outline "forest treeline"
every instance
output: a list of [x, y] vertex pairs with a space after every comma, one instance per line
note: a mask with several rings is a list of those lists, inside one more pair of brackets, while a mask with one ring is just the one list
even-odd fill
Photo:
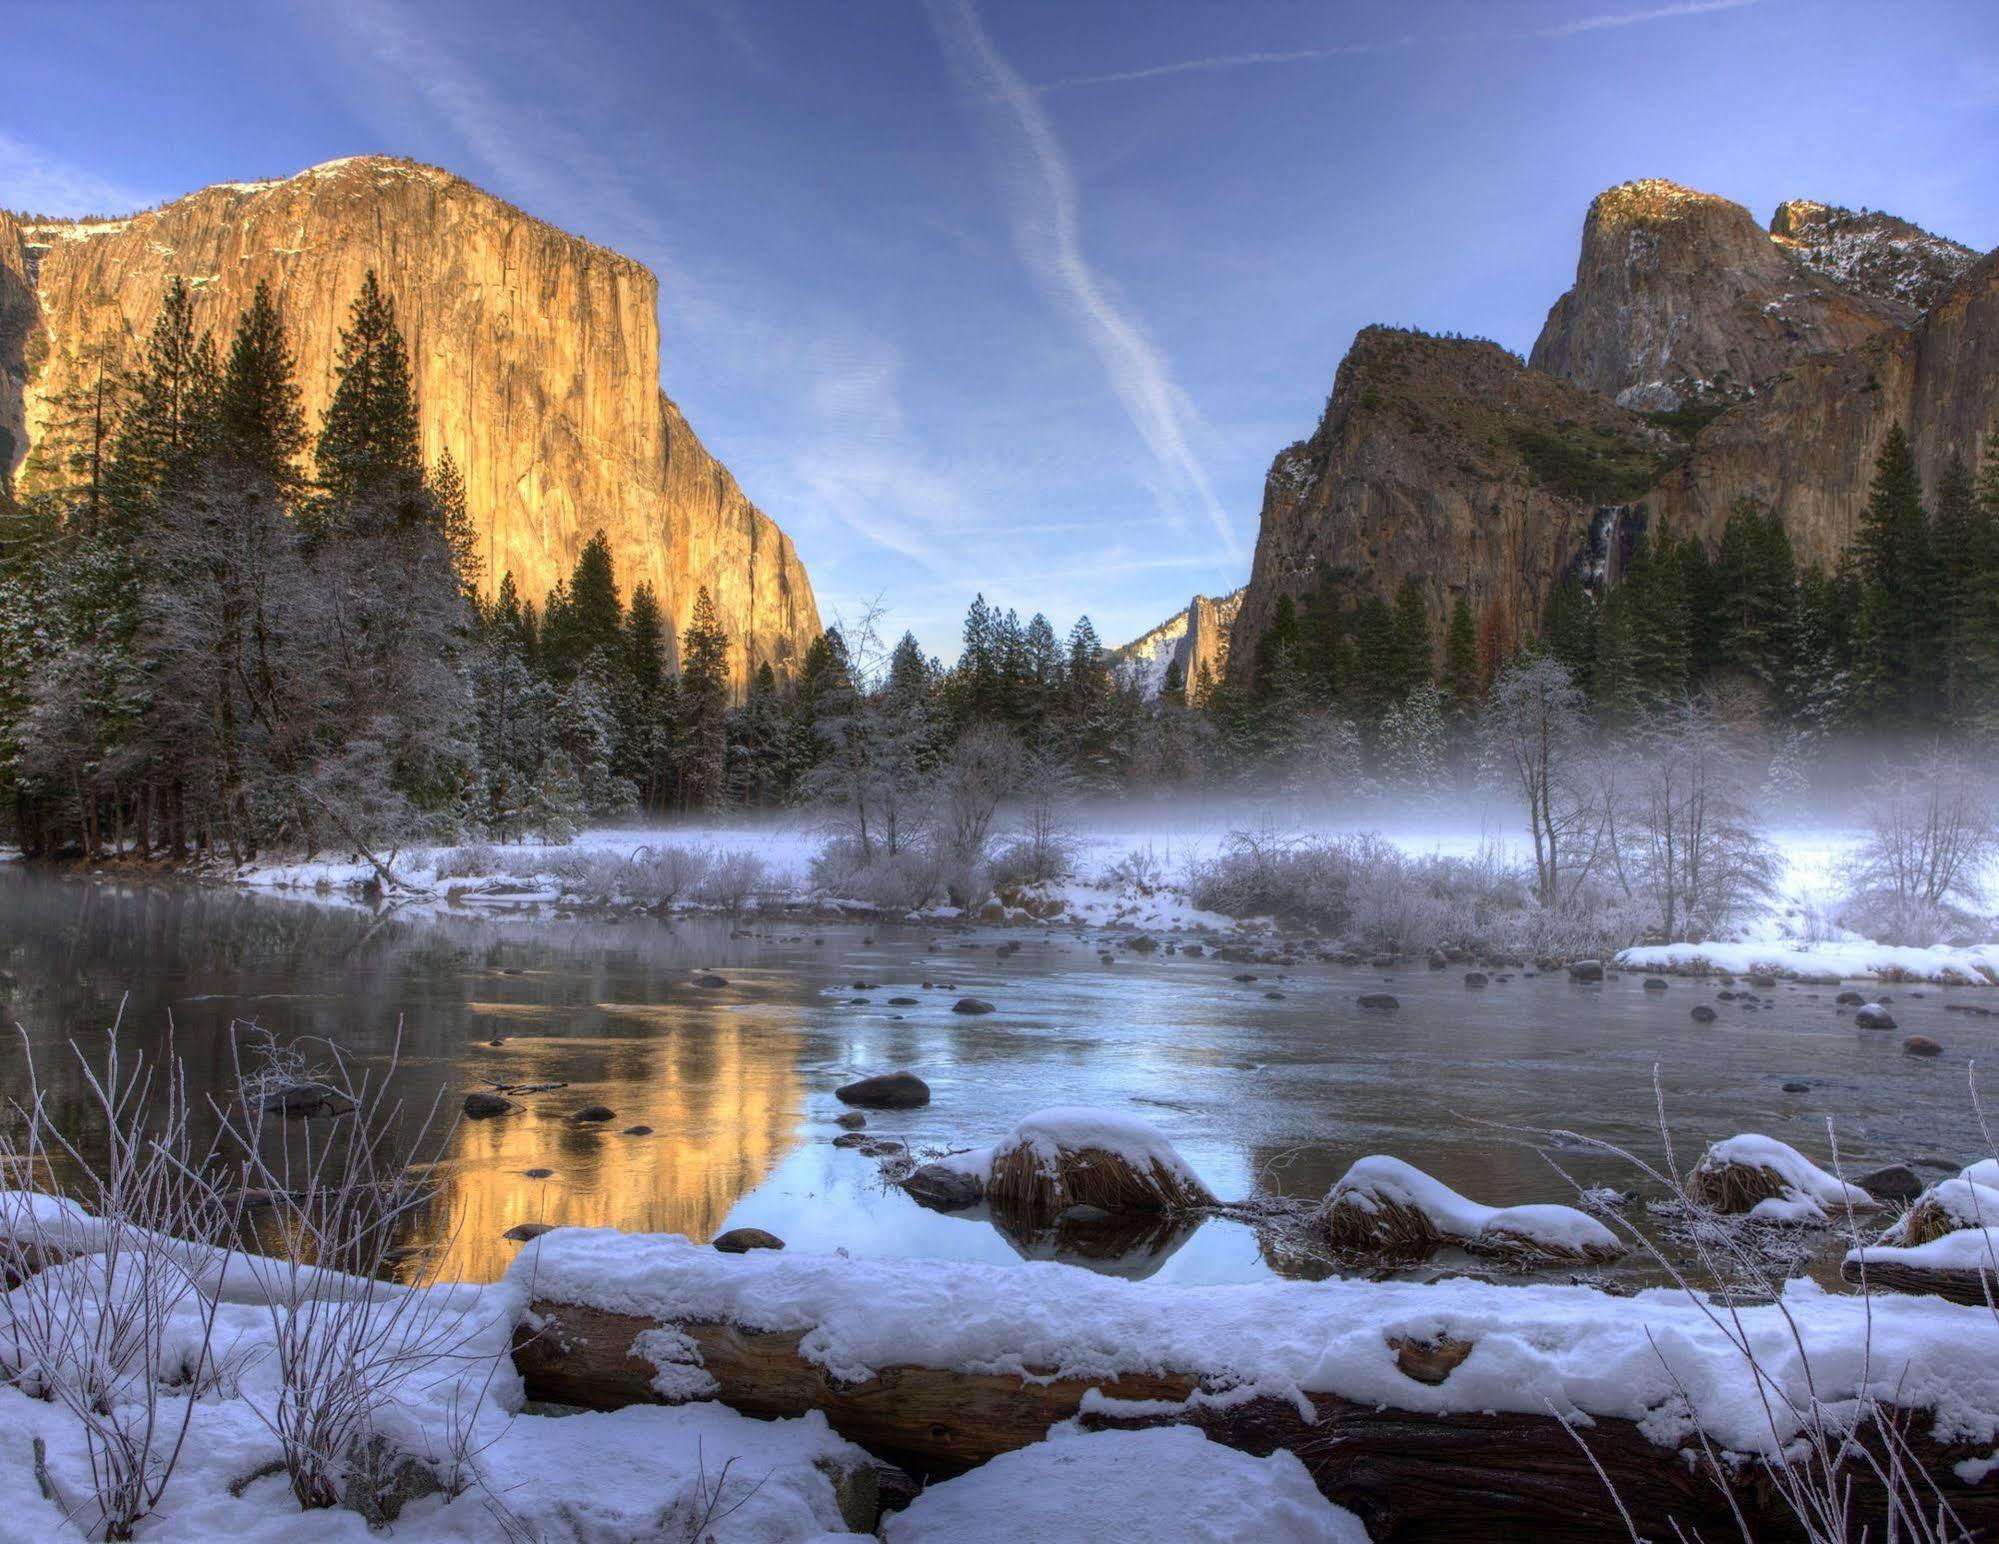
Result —
[[[0, 492], [0, 776], [18, 844], [32, 855], [123, 853], [243, 861], [268, 850], [388, 852], [413, 841], [559, 839], [588, 819], [813, 803], [827, 812], [863, 867], [952, 822], [950, 779], [1047, 805], [1079, 794], [1274, 783], [1303, 793], [1435, 788], [1493, 772], [1487, 717], [1506, 659], [1462, 592], [1440, 619], [1414, 579], [1386, 598], [1349, 573], [1325, 572], [1298, 597], [1281, 596], [1251, 653], [1220, 680], [1168, 677], [1155, 698], [1107, 654], [1086, 616], [1067, 630], [974, 600], [952, 665], [879, 635], [875, 617], [827, 630], [782, 677], [769, 661], [741, 661], [704, 589], [677, 641], [651, 588], [623, 586], [600, 534], [550, 595], [525, 597], [506, 573], [485, 601], [461, 474], [448, 455], [425, 465], [409, 361], [392, 302], [370, 273], [342, 330], [333, 396], [319, 425], [306, 424], [281, 314], [261, 287], [224, 348], [197, 329], [191, 292], [173, 283], [134, 369], [86, 359], [80, 388], [55, 402], [19, 494]], [[1955, 460], [1927, 493], [1899, 427], [1882, 450], [1858, 540], [1833, 573], [1797, 563], [1781, 519], [1748, 503], [1733, 512], [1713, 549], [1696, 537], [1643, 531], [1601, 594], [1572, 579], [1557, 587], [1526, 653], [1561, 665], [1595, 734], [1631, 732], [1719, 689], [1762, 739], [1772, 769], [1796, 782], [1844, 731], [1977, 739], [1999, 723], [1999, 437], [1977, 471]]]

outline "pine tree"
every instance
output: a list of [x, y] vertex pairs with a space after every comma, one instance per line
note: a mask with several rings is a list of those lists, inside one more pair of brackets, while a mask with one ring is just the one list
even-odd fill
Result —
[[705, 585], [698, 590], [692, 613], [682, 636], [675, 748], [684, 804], [691, 809], [707, 809], [720, 804], [725, 792], [728, 705], [728, 641]]
[[221, 378], [216, 411], [218, 445], [231, 476], [252, 476], [290, 506], [301, 490], [303, 473], [300, 464], [307, 439], [293, 352], [267, 283], [260, 281], [232, 340]]
[[617, 654], [624, 631], [624, 617], [608, 541], [600, 528], [585, 545], [565, 586], [552, 594], [544, 614], [543, 653], [546, 666], [557, 680], [566, 681], [595, 656]]
[[1358, 718], [1366, 725], [1376, 724], [1391, 705], [1403, 695], [1406, 656], [1397, 629], [1395, 615], [1378, 594], [1370, 594], [1356, 612], [1352, 622], [1353, 656], [1348, 694]]
[[1455, 598], [1446, 632], [1444, 664], [1441, 681], [1444, 690], [1447, 716], [1456, 724], [1466, 725], [1475, 717], [1481, 686], [1475, 629], [1467, 592], [1461, 589]]
[[441, 455], [430, 473], [428, 487], [437, 522], [451, 555], [453, 567], [467, 596], [476, 595], [483, 572], [483, 562], [478, 549], [478, 538], [468, 507], [465, 482], [448, 448]]
[[1712, 574], [1709, 612], [1715, 619], [1715, 655], [1719, 664], [1746, 671], [1768, 686], [1775, 687], [1788, 675], [1788, 627], [1795, 610], [1797, 577], [1795, 558], [1780, 516], [1747, 499], [1739, 501], [1727, 520]]
[[1550, 593], [1544, 612], [1541, 643], [1546, 652], [1569, 672], [1572, 679], [1581, 680], [1593, 673], [1594, 665], [1600, 651], [1596, 634], [1599, 623], [1598, 604], [1579, 580], [1571, 577], [1560, 580]]
[[406, 350], [391, 301], [370, 269], [351, 308], [350, 325], [342, 331], [335, 369], [337, 383], [316, 445], [315, 468], [325, 516], [338, 525], [377, 525], [406, 522], [422, 517], [421, 495], [424, 474], [415, 397]]
[[142, 517], [141, 505], [164, 487], [187, 482], [213, 442], [217, 377], [214, 343], [207, 333], [196, 330], [193, 296], [179, 276], [171, 280], [146, 345], [142, 364], [126, 386], [126, 408], [116, 440], [112, 476], [113, 502], [128, 525]]
[[1399, 586], [1394, 605], [1394, 637], [1395, 665], [1392, 686], [1395, 699], [1399, 701], [1423, 684], [1435, 684], [1435, 648], [1427, 598], [1422, 581], [1412, 572]]
[[1921, 486], [1912, 450], [1899, 422], [1892, 426], [1877, 460], [1868, 506], [1862, 517], [1854, 545], [1855, 570], [1861, 582], [1860, 610], [1855, 622], [1855, 643], [1863, 703], [1876, 722], [1919, 721], [1928, 716], [1933, 678], [1933, 555]]
[[1939, 707], [1944, 721], [1959, 729], [1967, 727], [1981, 714], [1989, 699], [1991, 651], [1984, 624], [1994, 572], [1993, 530], [1971, 473], [1960, 456], [1952, 456], [1937, 485], [1934, 536], [1936, 587], [1933, 602], [1937, 637]]

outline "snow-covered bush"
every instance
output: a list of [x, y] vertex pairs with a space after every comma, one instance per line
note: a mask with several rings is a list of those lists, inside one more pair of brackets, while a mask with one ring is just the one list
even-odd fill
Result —
[[1964, 923], [1964, 910], [1985, 904], [1989, 868], [1999, 853], [1999, 819], [1994, 818], [1992, 780], [1956, 752], [1932, 746], [1904, 762], [1882, 770], [1869, 792], [1868, 834], [1846, 869], [1851, 895], [1841, 923], [1880, 942], [1925, 945], [1953, 935]]
[[858, 843], [846, 837], [834, 837], [813, 857], [810, 870], [814, 887], [823, 894], [887, 911], [904, 912], [928, 907], [943, 894], [943, 867], [927, 843], [891, 854], [876, 850], [872, 858], [865, 858]]
[[703, 903], [724, 911], [732, 917], [739, 916], [753, 900], [769, 889], [768, 865], [760, 855], [744, 851], [735, 851], [718, 856], [696, 887], [696, 897]]
[[432, 856], [432, 869], [439, 880], [482, 877], [494, 872], [499, 868], [501, 856], [496, 848], [485, 844], [474, 844], [462, 847], [441, 849]]
[[[53, 1403], [79, 1424], [88, 1456], [93, 1495], [76, 1504], [102, 1540], [124, 1540], [156, 1508], [180, 1460], [199, 1398], [217, 1378], [216, 1299], [201, 1290], [201, 1266], [225, 1267], [234, 1221], [192, 1136], [184, 1075], [169, 1038], [159, 1065], [123, 1054], [117, 1024], [108, 1032], [101, 1068], [72, 1043], [86, 1093], [82, 1109], [58, 1110], [38, 1078], [24, 1030], [20, 1039], [28, 1067], [24, 1091], [0, 1132], [0, 1175], [32, 1184], [64, 1172], [66, 1195], [0, 1190], [0, 1283], [19, 1282], [0, 1299], [0, 1383]], [[199, 1242], [214, 1235], [225, 1241], [219, 1254]]]
[[714, 865], [714, 854], [708, 847], [642, 846], [632, 854], [621, 878], [623, 893], [629, 900], [654, 908], [667, 909], [694, 895]]

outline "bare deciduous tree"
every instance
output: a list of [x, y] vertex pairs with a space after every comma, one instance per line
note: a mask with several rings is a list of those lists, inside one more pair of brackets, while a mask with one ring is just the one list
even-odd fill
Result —
[[1658, 924], [1668, 939], [1712, 935], [1744, 908], [1770, 893], [1778, 871], [1775, 854], [1756, 828], [1751, 793], [1750, 763], [1714, 702], [1697, 697], [1651, 720], [1636, 733], [1622, 785], [1624, 814], [1611, 825], [1620, 852], [1619, 871], [1656, 907]]

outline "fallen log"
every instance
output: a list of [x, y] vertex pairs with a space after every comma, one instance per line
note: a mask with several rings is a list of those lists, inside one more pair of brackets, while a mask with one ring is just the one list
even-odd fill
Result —
[[[1281, 1447], [1298, 1455], [1326, 1497], [1360, 1515], [1374, 1540], [1597, 1540], [1625, 1535], [1619, 1500], [1651, 1535], [1737, 1536], [1729, 1503], [1706, 1471], [1647, 1437], [1634, 1421], [1602, 1417], [1575, 1431], [1553, 1415], [1403, 1411], [1312, 1392], [1310, 1418], [1294, 1400], [1265, 1397], [1202, 1401], [1203, 1379], [1190, 1373], [1127, 1374], [1115, 1380], [977, 1373], [913, 1365], [884, 1367], [862, 1382], [842, 1382], [800, 1351], [806, 1332], [768, 1332], [709, 1322], [676, 1323], [539, 1299], [515, 1341], [514, 1356], [529, 1398], [602, 1409], [678, 1399], [655, 1388], [662, 1368], [636, 1350], [641, 1337], [665, 1328], [689, 1358], [671, 1369], [685, 1374], [697, 1354], [705, 1395], [755, 1418], [787, 1418], [819, 1409], [837, 1433], [926, 1480], [946, 1477], [1043, 1438], [1052, 1424], [1078, 1416], [1091, 1429], [1193, 1423], [1211, 1439], [1262, 1457]], [[1999, 1486], [1970, 1486], [1956, 1479], [1951, 1464], [1983, 1453], [1970, 1445], [1946, 1450], [1928, 1437], [1926, 1418], [1907, 1421], [1903, 1437], [1973, 1537], [1999, 1537]], [[1804, 1537], [1759, 1466], [1747, 1464], [1734, 1484], [1734, 1499], [1758, 1539]], [[1396, 1348], [1410, 1376], [1432, 1386], [1444, 1383], [1471, 1348], [1462, 1342]], [[1885, 1516], [1862, 1465], [1855, 1463], [1858, 1512], [1880, 1511], [1875, 1533], [1885, 1533]], [[1594, 1457], [1617, 1490], [1614, 1500], [1591, 1461]]]
[[[1999, 1281], [1992, 1272], [1975, 1269], [1921, 1266], [1888, 1259], [1870, 1258], [1865, 1265], [1865, 1283], [1871, 1289], [1937, 1296], [1953, 1302], [1982, 1307], [1999, 1300]], [[1841, 1265], [1841, 1277], [1849, 1284], [1857, 1286], [1862, 1284], [1862, 1264], [1850, 1258]]]
[[[672, 1326], [693, 1343], [721, 1401], [744, 1415], [782, 1419], [821, 1409], [835, 1430], [886, 1460], [930, 1474], [956, 1473], [1042, 1438], [1050, 1425], [1076, 1415], [1088, 1390], [1102, 1386], [1121, 1399], [1183, 1402], [1199, 1385], [1186, 1376], [1032, 1380], [906, 1365], [884, 1369], [864, 1383], [841, 1383], [799, 1351], [802, 1334], [761, 1332], [715, 1323], [684, 1323]], [[538, 1301], [515, 1341], [514, 1356], [531, 1398], [606, 1410], [643, 1402], [673, 1402], [654, 1391], [656, 1367], [632, 1351], [640, 1335], [660, 1327], [654, 1320], [570, 1304]]]

